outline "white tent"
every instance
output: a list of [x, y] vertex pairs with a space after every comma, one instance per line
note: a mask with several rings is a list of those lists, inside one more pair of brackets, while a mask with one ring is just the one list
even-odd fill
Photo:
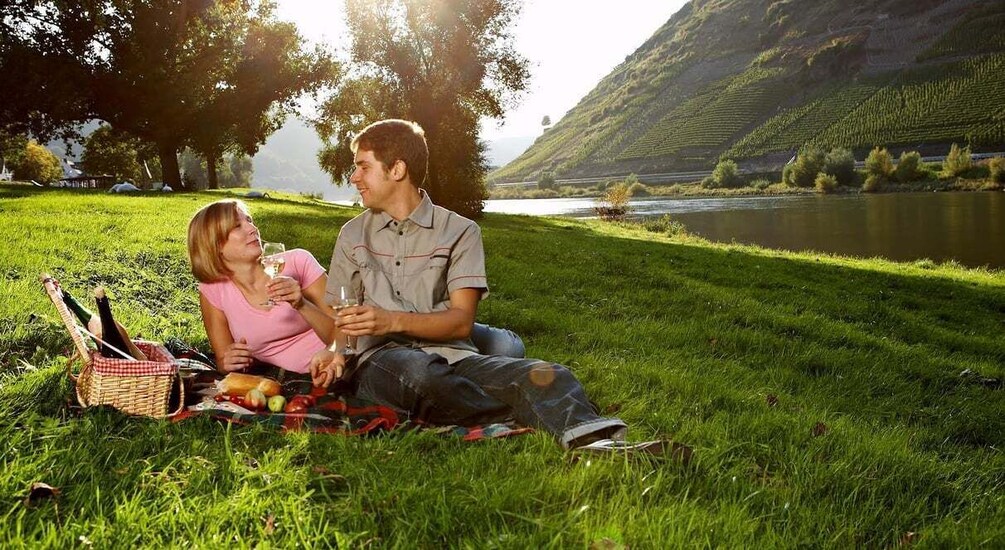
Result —
[[8, 171], [6, 167], [5, 160], [3, 163], [2, 169], [0, 169], [0, 181], [12, 181], [13, 177], [12, 172]]

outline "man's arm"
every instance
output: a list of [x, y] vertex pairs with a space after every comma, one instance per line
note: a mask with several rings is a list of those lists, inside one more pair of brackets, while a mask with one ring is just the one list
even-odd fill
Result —
[[436, 342], [468, 338], [475, 319], [478, 305], [482, 292], [481, 288], [459, 288], [449, 293], [450, 307], [444, 311], [428, 313], [419, 313], [391, 311], [370, 305], [358, 306], [344, 309], [336, 320], [336, 325], [342, 333], [351, 336], [401, 334], [417, 339]]

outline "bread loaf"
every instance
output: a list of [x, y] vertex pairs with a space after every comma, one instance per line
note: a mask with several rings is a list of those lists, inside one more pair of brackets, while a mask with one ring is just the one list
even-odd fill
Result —
[[220, 391], [224, 394], [234, 396], [243, 396], [249, 391], [257, 388], [268, 397], [281, 394], [282, 386], [276, 380], [261, 376], [233, 372], [228, 374], [220, 383]]

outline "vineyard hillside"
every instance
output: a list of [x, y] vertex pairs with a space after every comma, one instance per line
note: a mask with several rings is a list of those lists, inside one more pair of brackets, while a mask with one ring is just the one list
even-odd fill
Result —
[[724, 157], [737, 160], [743, 168], [774, 169], [806, 146], [853, 148], [859, 158], [875, 145], [934, 153], [946, 151], [952, 143], [970, 144], [976, 152], [1005, 148], [1005, 0], [882, 0], [853, 4], [833, 0], [692, 0], [619, 65], [522, 155], [490, 176], [493, 182], [536, 180], [545, 171], [560, 178], [655, 173], [709, 169]]

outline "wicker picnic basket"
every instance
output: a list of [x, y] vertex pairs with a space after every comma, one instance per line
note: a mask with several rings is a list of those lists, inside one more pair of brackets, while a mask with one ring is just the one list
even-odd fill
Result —
[[[44, 274], [41, 280], [49, 297], [55, 306], [73, 341], [76, 351], [67, 364], [68, 375], [74, 382], [78, 400], [83, 407], [109, 405], [125, 413], [160, 418], [176, 415], [184, 408], [184, 386], [178, 374], [178, 366], [170, 352], [162, 344], [134, 339], [135, 344], [149, 359], [144, 361], [103, 357], [98, 351], [88, 348], [80, 329], [65, 304], [58, 281]], [[178, 390], [178, 409], [169, 414], [168, 410], [172, 389], [177, 384]], [[73, 368], [78, 362], [83, 364], [78, 374], [74, 375]]]

